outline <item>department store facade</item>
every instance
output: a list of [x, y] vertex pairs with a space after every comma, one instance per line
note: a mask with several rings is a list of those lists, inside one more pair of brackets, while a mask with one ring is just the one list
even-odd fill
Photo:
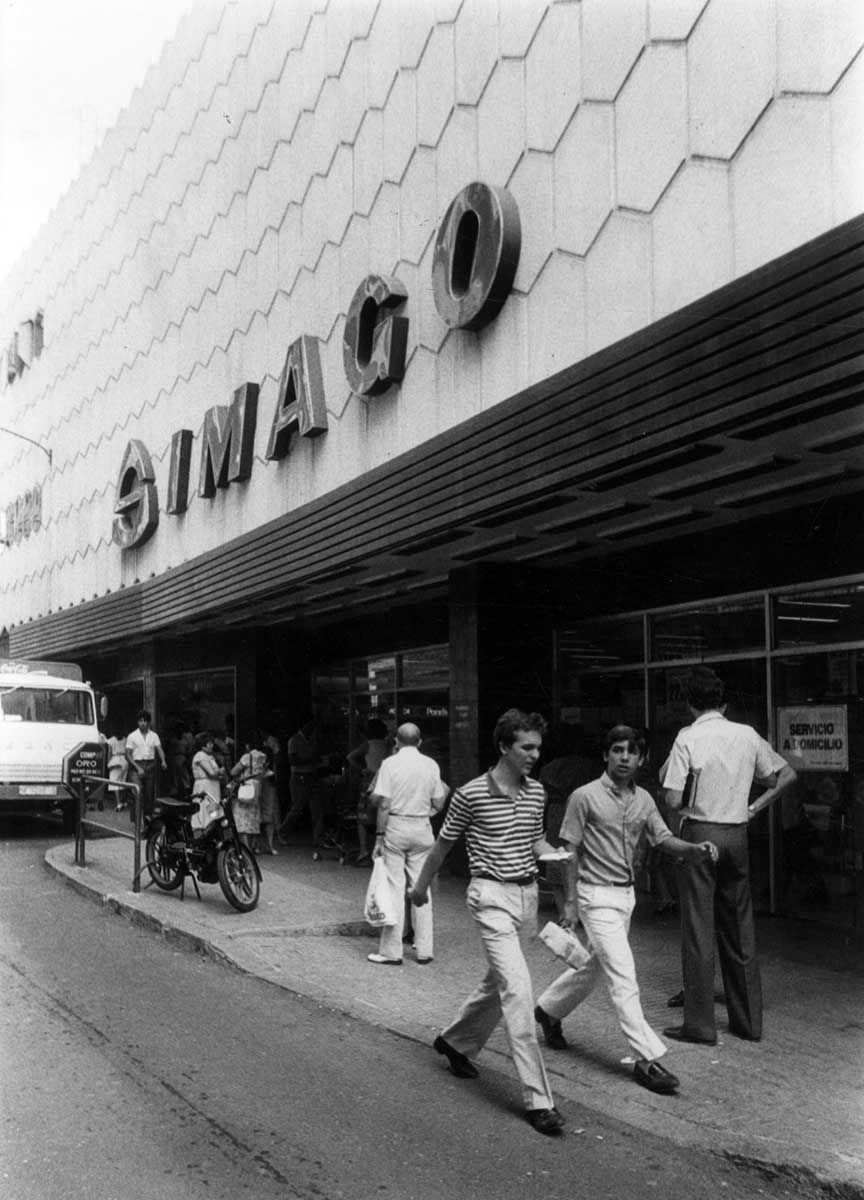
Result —
[[77, 659], [109, 700], [109, 721], [129, 722], [143, 702], [163, 728], [274, 725], [283, 737], [313, 711], [334, 764], [360, 738], [367, 716], [416, 720], [452, 783], [489, 764], [495, 716], [513, 703], [547, 713], [557, 745], [576, 727], [594, 736], [620, 719], [648, 727], [655, 770], [687, 714], [680, 687], [689, 666], [708, 661], [726, 679], [733, 714], [766, 733], [800, 771], [797, 788], [753, 829], [753, 870], [760, 907], [858, 929], [864, 927], [864, 559], [860, 553], [863, 191], [853, 149], [861, 144], [864, 36], [854, 13], [815, 35], [803, 6], [637, 1], [612, 8], [594, 3], [318, 3], [200, 7], [179, 31], [4, 286], [4, 422], [46, 448], [0, 439], [5, 519], [0, 624], [11, 657]]

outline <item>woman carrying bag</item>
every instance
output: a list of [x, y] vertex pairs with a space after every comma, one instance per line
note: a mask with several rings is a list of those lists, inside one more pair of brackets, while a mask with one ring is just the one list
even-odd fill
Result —
[[238, 833], [243, 844], [253, 851], [257, 849], [261, 823], [260, 798], [261, 779], [267, 768], [266, 756], [264, 752], [256, 748], [253, 739], [246, 739], [244, 752], [231, 771], [231, 777], [240, 781], [235, 800], [234, 815]]

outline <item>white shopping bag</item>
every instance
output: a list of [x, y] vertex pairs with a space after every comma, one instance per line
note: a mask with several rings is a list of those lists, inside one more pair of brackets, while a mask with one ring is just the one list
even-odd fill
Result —
[[383, 857], [375, 857], [372, 873], [367, 890], [364, 908], [364, 917], [369, 924], [376, 927], [394, 925], [398, 922], [393, 906], [392, 890]]
[[576, 968], [582, 967], [590, 958], [590, 953], [576, 935], [572, 932], [563, 928], [554, 922], [549, 922], [539, 931], [539, 937], [549, 949], [571, 967]]

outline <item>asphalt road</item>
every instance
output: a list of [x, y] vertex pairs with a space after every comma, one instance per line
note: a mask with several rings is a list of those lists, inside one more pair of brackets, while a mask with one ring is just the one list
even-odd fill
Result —
[[47, 846], [63, 839], [57, 824], [7, 821], [0, 826], [0, 1195], [6, 1200], [224, 1200], [301, 1197], [307, 1200], [570, 1200], [574, 1197], [685, 1200], [705, 1196], [801, 1198], [800, 1188], [744, 1173], [720, 1157], [681, 1148], [573, 1106], [566, 1106], [567, 1135], [555, 1141], [539, 1137], [522, 1119], [514, 1083], [487, 1068], [479, 1082], [456, 1081], [430, 1050], [182, 950], [80, 895], [44, 871]]

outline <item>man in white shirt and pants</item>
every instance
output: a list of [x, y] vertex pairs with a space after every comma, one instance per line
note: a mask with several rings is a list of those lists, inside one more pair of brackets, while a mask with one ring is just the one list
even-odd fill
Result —
[[[420, 753], [421, 733], [416, 724], [404, 723], [398, 729], [396, 735], [396, 752], [382, 762], [372, 788], [372, 801], [378, 808], [374, 857], [382, 856], [393, 891], [395, 910], [403, 913], [406, 887], [415, 883], [435, 841], [430, 821], [431, 816], [442, 808], [450, 789], [441, 780], [439, 767], [432, 758]], [[412, 921], [415, 938], [416, 961], [421, 964], [431, 963], [434, 954], [432, 904], [418, 908], [412, 904]], [[400, 921], [395, 925], [382, 927], [378, 952], [368, 955], [369, 962], [381, 965], [400, 965], [402, 961], [402, 925]]]

